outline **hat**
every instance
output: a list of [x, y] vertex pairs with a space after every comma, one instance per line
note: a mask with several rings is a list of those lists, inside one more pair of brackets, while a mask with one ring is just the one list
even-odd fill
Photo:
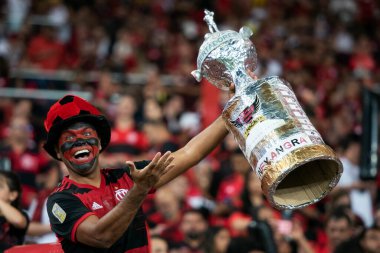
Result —
[[101, 141], [102, 150], [109, 144], [111, 132], [109, 121], [100, 113], [100, 111], [87, 101], [77, 96], [71, 95], [66, 95], [51, 106], [44, 121], [44, 125], [47, 132], [47, 140], [43, 147], [54, 159], [60, 160], [57, 156], [55, 149], [55, 147], [62, 132], [67, 126], [77, 122], [83, 122], [91, 124], [95, 129]]

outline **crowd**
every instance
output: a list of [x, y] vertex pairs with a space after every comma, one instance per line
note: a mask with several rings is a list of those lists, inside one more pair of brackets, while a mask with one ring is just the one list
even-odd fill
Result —
[[[9, 0], [0, 2], [0, 87], [13, 87], [36, 90], [51, 89], [89, 92], [93, 103], [105, 113], [112, 123], [112, 133], [110, 145], [102, 154], [103, 167], [113, 167], [128, 160], [152, 158], [155, 152], [175, 151], [203, 128], [215, 109], [220, 113], [228, 97], [221, 91], [205, 92], [189, 73], [195, 69], [198, 50], [208, 29], [203, 20], [203, 10], [207, 8], [215, 12], [215, 20], [221, 30], [237, 30], [244, 25], [249, 26], [254, 32], [252, 39], [258, 53], [258, 67], [255, 74], [260, 78], [273, 75], [281, 76], [290, 83], [299, 101], [326, 143], [338, 152], [344, 167], [344, 172], [338, 186], [323, 200], [311, 206], [293, 211], [279, 211], [269, 206], [261, 191], [260, 183], [231, 135], [207, 158], [186, 173], [156, 192], [153, 198], [145, 200], [144, 208], [151, 234], [152, 252], [182, 253], [187, 252], [313, 252], [317, 253], [340, 252], [380, 252], [380, 180], [362, 181], [359, 176], [363, 111], [362, 92], [366, 89], [377, 93], [380, 83], [380, 5], [376, 0], [324, 0], [316, 1], [298, 0], [286, 1], [274, 0], [154, 1], [132, 0]], [[23, 243], [42, 243], [55, 241], [46, 213], [46, 198], [66, 173], [61, 164], [52, 160], [42, 148], [45, 138], [43, 120], [52, 100], [19, 99], [2, 97], [0, 93], [0, 171], [11, 171], [17, 175], [21, 184], [22, 194], [5, 183], [7, 174], [0, 177], [0, 202], [0, 249]], [[70, 70], [76, 74], [69, 82], [14, 77], [11, 72], [19, 69], [36, 69], [41, 74], [58, 70]], [[4, 202], [14, 205], [22, 214], [27, 213], [29, 224], [9, 219]], [[146, 79], [142, 85], [132, 85], [128, 79], [114, 73], [142, 73]], [[87, 71], [98, 71], [97, 81], [85, 79]], [[163, 82], [161, 75], [171, 75], [173, 81], [169, 85]], [[9, 226], [16, 228], [13, 232], [18, 239], [8, 237]], [[216, 99], [215, 108], [209, 108], [205, 101]], [[14, 204], [13, 193], [20, 198], [19, 204]]]

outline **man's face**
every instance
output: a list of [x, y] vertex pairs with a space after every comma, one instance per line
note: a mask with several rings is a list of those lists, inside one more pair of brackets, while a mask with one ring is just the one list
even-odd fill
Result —
[[98, 159], [100, 151], [100, 140], [94, 127], [86, 123], [79, 122], [69, 126], [63, 131], [58, 141], [57, 153], [59, 158], [65, 163], [69, 170], [71, 170], [78, 174], [83, 175], [89, 174], [91, 172], [97, 167], [98, 163]]
[[181, 229], [182, 231], [185, 235], [187, 239], [193, 240], [197, 240], [202, 239], [206, 232], [208, 228], [208, 223], [204, 219], [201, 214], [200, 214], [196, 212], [189, 212], [184, 214], [183, 219], [181, 223]]
[[329, 220], [327, 224], [326, 231], [329, 241], [332, 247], [335, 247], [342, 242], [348, 239], [349, 239], [352, 234], [352, 228], [351, 228], [349, 223], [346, 219], [342, 218], [338, 219], [333, 219]]
[[365, 234], [364, 238], [360, 242], [363, 249], [368, 253], [380, 253], [380, 229], [369, 229]]

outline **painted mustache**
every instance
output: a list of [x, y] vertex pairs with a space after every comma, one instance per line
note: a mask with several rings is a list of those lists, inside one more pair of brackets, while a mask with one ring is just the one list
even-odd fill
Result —
[[98, 139], [94, 138], [82, 139], [80, 138], [73, 142], [66, 142], [62, 144], [60, 148], [63, 153], [75, 147], [78, 147], [86, 145], [86, 144], [92, 146], [98, 146], [99, 144], [99, 143]]

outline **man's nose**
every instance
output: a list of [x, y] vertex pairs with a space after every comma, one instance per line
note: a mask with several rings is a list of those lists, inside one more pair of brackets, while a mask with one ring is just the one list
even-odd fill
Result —
[[77, 139], [74, 144], [73, 146], [75, 147], [82, 146], [86, 144], [86, 141], [82, 139]]

